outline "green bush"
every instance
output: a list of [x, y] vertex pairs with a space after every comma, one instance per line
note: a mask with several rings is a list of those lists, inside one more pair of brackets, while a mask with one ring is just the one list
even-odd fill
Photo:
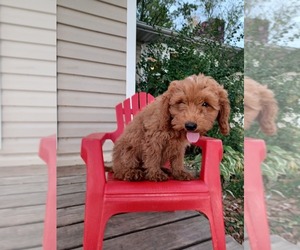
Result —
[[289, 151], [283, 150], [281, 147], [272, 145], [268, 145], [267, 148], [268, 148], [268, 152], [266, 160], [262, 163], [262, 171], [263, 175], [267, 177], [269, 181], [270, 180], [272, 181], [276, 181], [281, 177], [286, 177], [290, 178], [298, 174], [300, 170], [300, 154]]

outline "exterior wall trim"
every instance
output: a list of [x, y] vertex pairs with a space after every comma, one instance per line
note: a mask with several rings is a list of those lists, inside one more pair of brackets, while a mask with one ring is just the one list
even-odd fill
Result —
[[127, 0], [127, 40], [126, 69], [126, 97], [130, 97], [131, 96], [135, 93], [136, 75], [136, 21], [136, 0]]

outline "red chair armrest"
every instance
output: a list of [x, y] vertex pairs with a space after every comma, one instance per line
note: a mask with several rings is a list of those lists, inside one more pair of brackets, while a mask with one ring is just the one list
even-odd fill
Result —
[[[86, 164], [87, 170], [87, 185], [93, 185], [97, 186], [96, 190], [103, 184], [106, 182], [105, 173], [103, 153], [102, 144], [107, 140], [111, 140], [112, 136], [112, 133], [94, 133], [87, 136], [82, 139], [81, 150], [81, 156]], [[88, 189], [92, 190], [90, 186]]]
[[[93, 133], [88, 135], [82, 139], [81, 150], [81, 156], [83, 160], [87, 163], [88, 157], [90, 155], [92, 147], [90, 146], [100, 146], [101, 149], [99, 150], [102, 150], [97, 152], [99, 153], [101, 152], [103, 156], [102, 147], [103, 143], [107, 140], [111, 140], [112, 136], [112, 133]], [[93, 157], [93, 155], [90, 156]], [[100, 154], [95, 154], [98, 155]]]
[[50, 135], [52, 136], [45, 137], [41, 139], [39, 149], [39, 156], [43, 161], [47, 163], [48, 167], [50, 166], [54, 168], [55, 168], [56, 164], [56, 135]]
[[83, 138], [85, 138], [91, 140], [98, 140], [102, 142], [102, 143], [106, 142], [104, 141], [110, 139], [111, 141], [112, 133], [93, 133], [91, 134], [90, 134]]
[[219, 139], [217, 139], [209, 137], [201, 137], [194, 145], [201, 147], [202, 151], [202, 162], [200, 175], [200, 179], [204, 180], [205, 181], [203, 182], [210, 183], [210, 185], [214, 185], [220, 183], [220, 163], [222, 159], [223, 154], [223, 150], [222, 141]]

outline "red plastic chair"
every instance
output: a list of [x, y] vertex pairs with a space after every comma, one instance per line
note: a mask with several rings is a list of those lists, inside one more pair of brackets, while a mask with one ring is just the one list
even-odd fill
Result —
[[53, 135], [48, 137], [42, 138], [40, 142], [39, 153], [40, 158], [46, 162], [48, 169], [48, 188], [47, 193], [46, 208], [44, 224], [43, 248], [45, 250], [52, 250], [57, 248], [56, 241], [56, 137], [57, 136]]
[[246, 138], [244, 142], [244, 209], [245, 223], [248, 235], [251, 250], [269, 250], [271, 249], [269, 228], [268, 223], [266, 211], [264, 191], [263, 181], [261, 171], [261, 164], [266, 156], [265, 141], [257, 139]]
[[199, 179], [190, 181], [181, 181], [171, 180], [164, 182], [130, 182], [114, 180], [113, 178], [106, 179], [105, 175], [102, 146], [105, 140], [109, 139], [114, 142], [123, 131], [125, 125], [129, 123], [134, 115], [141, 109], [154, 99], [151, 95], [144, 93], [139, 93], [127, 99], [122, 103], [116, 106], [116, 110], [118, 129], [112, 133], [96, 133], [83, 138], [82, 142], [81, 155], [87, 166], [87, 180], [85, 214], [84, 237], [84, 249], [92, 250], [97, 249], [102, 249], [103, 239], [106, 223], [112, 215], [120, 213], [133, 212], [160, 211], [195, 210], [204, 213], [208, 218], [210, 223], [213, 246], [215, 250], [226, 250], [222, 204], [222, 200], [219, 165], [222, 157], [222, 141], [215, 139], [203, 137], [194, 145], [201, 147], [203, 154], [202, 167]]

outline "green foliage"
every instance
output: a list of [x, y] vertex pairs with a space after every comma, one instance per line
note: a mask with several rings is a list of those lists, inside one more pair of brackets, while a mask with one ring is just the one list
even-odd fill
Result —
[[224, 146], [224, 152], [223, 157], [220, 168], [221, 170], [222, 175], [225, 181], [230, 181], [231, 177], [237, 175], [243, 175], [243, 153], [234, 150], [229, 146]]
[[151, 0], [153, 1], [145, 0], [138, 0], [137, 3], [137, 19], [146, 23], [153, 26], [157, 25], [162, 27], [171, 28], [173, 23], [172, 18], [169, 12], [169, 8], [177, 1], [175, 0]]
[[299, 173], [300, 169], [300, 154], [295, 153], [290, 151], [283, 150], [283, 149], [277, 146], [273, 146], [269, 145], [268, 148], [268, 152], [266, 160], [263, 163], [262, 167], [262, 171], [263, 175], [267, 177], [269, 180], [273, 181], [277, 181], [279, 177], [286, 177], [290, 178]]
[[300, 94], [299, 90], [300, 86], [300, 75], [298, 67], [298, 63], [300, 54], [300, 49], [295, 49], [280, 47], [274, 47], [258, 45], [247, 43], [248, 51], [246, 48], [245, 59], [245, 68], [247, 75], [261, 83], [273, 91], [278, 104], [279, 110], [277, 120], [278, 130], [276, 135], [269, 137], [263, 134], [259, 129], [258, 124], [254, 123], [249, 131], [246, 131], [246, 136], [253, 137], [258, 137], [264, 139], [267, 143], [267, 145], [276, 145], [287, 151], [299, 152], [300, 144], [299, 140], [300, 136], [299, 128], [300, 122], [300, 107], [299, 103], [300, 99]]
[[189, 20], [193, 11], [197, 9], [197, 5], [190, 3], [177, 0], [137, 0], [137, 19], [148, 24], [152, 26], [158, 26], [166, 28], [175, 28], [176, 25], [174, 20], [179, 17], [183, 17], [184, 19]]
[[[235, 151], [229, 146], [224, 146], [224, 149], [222, 161], [220, 165], [220, 170], [223, 181], [223, 190], [231, 195], [235, 197], [243, 197], [243, 184], [244, 186], [243, 178], [244, 170], [243, 165], [244, 163], [243, 152]], [[200, 172], [201, 166], [202, 156], [199, 152], [191, 161], [190, 165], [192, 165], [196, 172]]]
[[247, 41], [245, 44], [245, 71], [247, 75], [256, 79], [259, 80], [278, 76], [288, 72], [299, 72], [299, 64], [300, 50], [287, 47], [273, 46], [262, 44], [255, 42]]

